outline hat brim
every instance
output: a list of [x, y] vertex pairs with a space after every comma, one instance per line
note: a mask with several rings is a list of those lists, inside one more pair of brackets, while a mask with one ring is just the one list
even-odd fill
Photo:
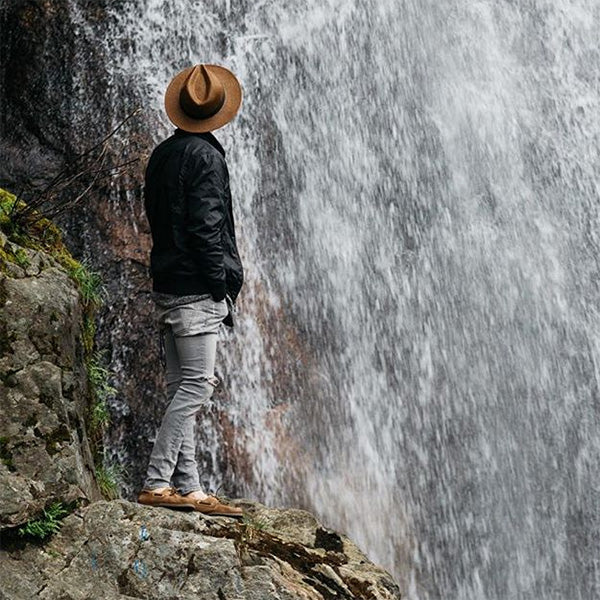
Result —
[[237, 77], [228, 69], [219, 65], [205, 64], [205, 67], [217, 76], [223, 84], [225, 91], [225, 102], [218, 112], [208, 118], [200, 119], [191, 117], [184, 112], [180, 104], [180, 93], [188, 76], [194, 67], [186, 68], [175, 76], [169, 84], [165, 93], [165, 108], [168, 116], [172, 123], [182, 130], [190, 132], [207, 132], [220, 128], [230, 121], [237, 113], [240, 107], [242, 99], [242, 89]]

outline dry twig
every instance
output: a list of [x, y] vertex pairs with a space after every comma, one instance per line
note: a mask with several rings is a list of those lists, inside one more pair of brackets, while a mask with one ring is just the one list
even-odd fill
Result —
[[[114, 165], [107, 165], [110, 143], [119, 130], [142, 110], [138, 108], [131, 113], [98, 142], [83, 152], [75, 156], [48, 182], [40, 186], [31, 186], [16, 197], [25, 200], [25, 204], [14, 202], [9, 212], [9, 219], [16, 225], [32, 225], [43, 218], [53, 219], [79, 205], [93, 187], [101, 181], [124, 173], [128, 167], [137, 162], [140, 158], [136, 158]], [[65, 193], [82, 183], [85, 189], [75, 195]]]

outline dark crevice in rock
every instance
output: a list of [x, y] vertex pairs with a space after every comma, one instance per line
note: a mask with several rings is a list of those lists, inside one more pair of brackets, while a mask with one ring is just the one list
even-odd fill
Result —
[[332, 578], [317, 569], [322, 565], [327, 565], [333, 568], [340, 579], [346, 584], [344, 577], [339, 574], [337, 567], [347, 562], [347, 556], [338, 552], [327, 552], [323, 555], [312, 552], [304, 546], [285, 541], [269, 533], [262, 531], [253, 531], [249, 538], [244, 535], [243, 526], [239, 526], [234, 529], [221, 527], [217, 528], [207, 528], [205, 534], [215, 537], [225, 537], [233, 540], [239, 555], [253, 552], [265, 557], [277, 558], [286, 562], [295, 570], [302, 574], [302, 579], [308, 585], [321, 593], [325, 600], [333, 599], [346, 598], [350, 600], [358, 598], [367, 600], [372, 597], [354, 585], [355, 590], [360, 591], [359, 595], [351, 595], [348, 589], [342, 586]]
[[7, 290], [6, 292], [5, 282], [6, 278], [2, 278], [1, 280], [0, 278], [0, 308], [4, 307], [5, 304], [8, 297]]
[[47, 434], [44, 437], [46, 444], [46, 452], [51, 456], [61, 451], [63, 443], [72, 441], [71, 434], [69, 430], [65, 424], [61, 424], [58, 428]]
[[334, 531], [320, 527], [316, 529], [314, 547], [320, 548], [337, 552], [343, 552], [344, 548], [343, 545], [343, 541], [338, 533]]
[[34, 427], [38, 422], [38, 418], [37, 413], [34, 412], [25, 419], [24, 424], [23, 422], [24, 427], [29, 428]]
[[121, 572], [117, 579], [118, 588], [120, 594], [124, 594], [128, 597], [139, 598], [140, 600], [144, 600], [147, 598], [144, 596], [139, 594], [135, 587], [130, 580], [131, 572], [129, 568]]
[[20, 525], [18, 526], [10, 527], [0, 530], [0, 549], [13, 555], [13, 558], [18, 558], [20, 553], [21, 552], [30, 546], [42, 548], [45, 545], [46, 541], [27, 537], [19, 534]]
[[9, 446], [9, 437], [0, 437], [0, 459], [10, 472], [16, 471], [13, 460], [13, 455], [11, 450]]
[[12, 344], [16, 339], [16, 335], [13, 333], [9, 333], [8, 326], [7, 322], [0, 322], [0, 355], [8, 354], [13, 352], [13, 348]]

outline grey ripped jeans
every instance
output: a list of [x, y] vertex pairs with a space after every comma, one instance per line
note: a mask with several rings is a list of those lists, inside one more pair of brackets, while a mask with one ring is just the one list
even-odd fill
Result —
[[208, 403], [219, 381], [214, 375], [218, 330], [228, 313], [227, 300], [216, 301], [208, 294], [200, 300], [171, 308], [158, 308], [157, 320], [165, 357], [168, 405], [154, 443], [144, 484], [144, 490], [173, 486], [183, 494], [201, 489], [195, 454], [195, 418], [198, 411]]

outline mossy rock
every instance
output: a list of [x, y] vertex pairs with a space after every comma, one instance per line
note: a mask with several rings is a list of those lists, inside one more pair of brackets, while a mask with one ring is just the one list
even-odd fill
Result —
[[75, 271], [83, 268], [82, 264], [73, 257], [63, 242], [61, 230], [51, 221], [41, 216], [38, 211], [34, 210], [25, 218], [15, 220], [13, 216], [15, 211], [18, 213], [27, 207], [26, 203], [16, 198], [16, 196], [5, 190], [0, 188], [0, 230], [5, 235], [0, 237], [0, 267], [6, 272], [6, 263], [10, 262], [22, 268], [26, 265], [28, 259], [26, 254], [18, 248], [11, 247], [7, 248], [7, 241], [23, 248], [44, 252], [53, 258], [72, 276]]

